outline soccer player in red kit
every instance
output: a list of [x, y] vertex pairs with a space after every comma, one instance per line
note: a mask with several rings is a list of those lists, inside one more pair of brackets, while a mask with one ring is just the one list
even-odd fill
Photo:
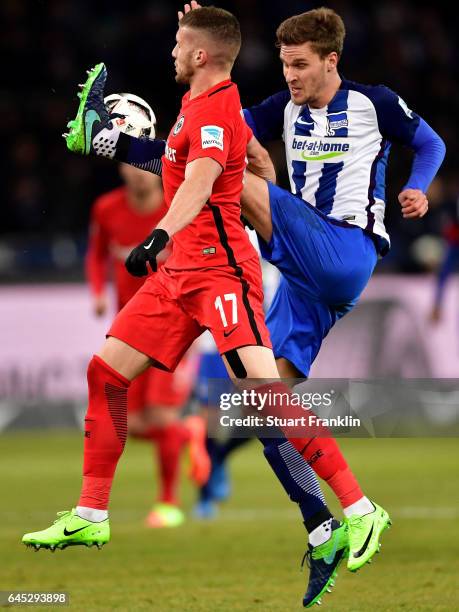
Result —
[[[150, 368], [131, 383], [128, 393], [128, 435], [152, 442], [157, 447], [160, 488], [158, 499], [146, 519], [146, 525], [150, 527], [177, 526], [184, 521], [185, 515], [179, 506], [177, 490], [180, 466], [180, 456], [184, 445], [189, 443], [191, 463], [190, 476], [200, 485], [209, 471], [209, 460], [205, 446], [205, 426], [202, 420], [194, 416], [180, 421], [180, 411], [191, 393], [195, 371], [193, 358], [184, 358], [174, 373], [165, 372], [156, 368]], [[161, 180], [154, 175], [126, 164], [120, 164], [119, 169], [124, 185], [98, 198], [92, 208], [88, 251], [86, 259], [86, 271], [93, 298], [94, 313], [99, 316], [106, 312], [108, 304], [105, 288], [110, 264], [113, 269], [118, 309], [120, 311], [143, 284], [145, 279], [128, 274], [124, 264], [126, 258], [136, 244], [155, 227], [167, 211], [164, 200]], [[158, 264], [168, 256], [169, 250], [165, 249], [158, 258]]]
[[[192, 342], [206, 329], [210, 330], [232, 379], [279, 379], [264, 318], [260, 261], [240, 220], [240, 202], [248, 141], [253, 137], [242, 116], [238, 90], [229, 76], [241, 44], [239, 24], [233, 15], [213, 6], [190, 11], [180, 22], [173, 54], [178, 82], [189, 84], [190, 89], [183, 98], [181, 110], [169, 135], [163, 161], [163, 185], [168, 212], [153, 231], [127, 258], [126, 267], [133, 275], [146, 276], [149, 266], [156, 272], [156, 258], [172, 237], [172, 254], [155, 274], [150, 275], [142, 287], [116, 317], [104, 345], [88, 366], [89, 403], [85, 421], [83, 484], [77, 508], [62, 514], [52, 526], [45, 530], [24, 535], [23, 543], [37, 547], [62, 548], [72, 544], [101, 545], [110, 539], [108, 512], [109, 496], [116, 467], [124, 447], [127, 430], [126, 407], [128, 389], [132, 380], [152, 365], [167, 371], [173, 371]], [[68, 149], [87, 155], [95, 148], [110, 157], [116, 148], [119, 137], [103, 104], [103, 90], [106, 78], [105, 65], [99, 64], [91, 73], [81, 92], [81, 103], [67, 139]], [[268, 463], [292, 499], [299, 504], [309, 530], [323, 523], [332, 519], [319, 490], [315, 493], [304, 491], [303, 480], [310, 477], [311, 469], [285, 437], [270, 439], [260, 438]], [[279, 382], [257, 387], [260, 394], [286, 388]]]
[[[124, 448], [127, 432], [127, 391], [132, 381], [151, 366], [172, 372], [195, 339], [206, 329], [210, 329], [232, 377], [242, 367], [250, 378], [277, 378], [277, 372], [264, 319], [262, 283], [259, 259], [240, 220], [240, 196], [246, 161], [246, 147], [251, 134], [242, 116], [237, 86], [230, 80], [230, 71], [240, 47], [240, 29], [236, 18], [222, 9], [206, 8], [189, 15], [190, 24], [179, 27], [173, 53], [178, 82], [190, 83], [190, 89], [183, 98], [181, 110], [168, 138], [168, 146], [163, 161], [163, 187], [168, 212], [145, 241], [132, 251], [126, 261], [128, 272], [140, 277], [148, 275], [147, 262], [154, 271], [116, 317], [103, 347], [92, 359], [88, 368], [89, 404], [85, 422], [83, 484], [78, 507], [58, 521], [59, 537], [50, 546], [92, 542], [102, 544], [109, 540], [107, 507], [115, 469]], [[89, 96], [83, 95], [78, 114], [84, 132], [103, 116], [106, 107], [89, 108], [102, 91], [107, 77], [103, 63], [90, 77]], [[157, 268], [157, 257], [172, 237], [172, 253], [162, 267]], [[45, 531], [25, 536], [24, 542], [45, 542]], [[100, 133], [108, 150], [111, 146], [110, 136]]]

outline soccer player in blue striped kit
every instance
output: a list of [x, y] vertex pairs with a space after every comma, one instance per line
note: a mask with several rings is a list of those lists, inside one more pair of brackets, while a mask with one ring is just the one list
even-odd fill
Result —
[[[246, 110], [245, 117], [255, 136], [248, 144], [247, 154], [249, 165], [258, 169], [257, 175], [247, 172], [241, 203], [244, 215], [258, 232], [263, 256], [282, 272], [280, 286], [266, 317], [280, 374], [286, 378], [306, 377], [325, 337], [335, 322], [352, 309], [366, 285], [377, 262], [389, 250], [389, 237], [384, 226], [385, 194], [385, 172], [392, 141], [405, 144], [415, 151], [412, 172], [398, 198], [405, 218], [420, 218], [427, 212], [428, 202], [425, 194], [444, 157], [445, 147], [439, 136], [392, 91], [382, 86], [366, 86], [343, 79], [337, 70], [345, 35], [344, 23], [333, 10], [321, 8], [289, 18], [278, 27], [277, 36], [287, 89]], [[309, 583], [303, 602], [306, 607], [318, 602], [333, 580], [339, 562], [348, 554], [348, 568], [354, 572], [377, 552], [381, 533], [390, 524], [387, 512], [364, 495], [332, 437], [263, 441], [265, 455], [291, 498], [299, 503], [310, 535], [308, 555], [311, 568]], [[160, 174], [165, 143], [161, 141], [140, 141], [118, 133], [112, 123], [92, 139], [93, 146], [107, 129], [114, 147], [108, 156]], [[284, 139], [291, 193], [260, 177], [269, 175], [270, 160], [257, 139], [262, 143], [280, 138]], [[347, 520], [344, 526], [334, 520], [326, 507], [312, 471], [307, 476], [293, 447], [331, 487], [341, 502]], [[185, 13], [200, 6], [194, 2], [185, 6]], [[308, 516], [307, 503], [313, 506]]]
[[[385, 175], [391, 143], [397, 142], [407, 146], [415, 152], [411, 173], [398, 197], [404, 219], [420, 218], [429, 210], [426, 193], [446, 153], [443, 141], [422, 118], [412, 111], [398, 95], [386, 87], [362, 85], [342, 78], [337, 69], [343, 47], [345, 28], [342, 20], [332, 9], [320, 8], [287, 19], [277, 29], [277, 40], [287, 89], [244, 111], [246, 119], [260, 143], [284, 138], [291, 193], [248, 172], [241, 202], [244, 215], [259, 233], [262, 256], [280, 269], [282, 275], [279, 287], [267, 315], [267, 322], [280, 375], [284, 377], [306, 377], [325, 337], [335, 323], [355, 306], [373, 271], [378, 259], [388, 252], [391, 243], [384, 225], [385, 199]], [[388, 514], [352, 486], [352, 474], [339, 454], [333, 461], [333, 438], [290, 441], [320, 477], [326, 480], [340, 500], [349, 528], [349, 570], [357, 570], [369, 547], [376, 546], [373, 535], [389, 523]], [[304, 600], [305, 605], [315, 601], [314, 577], [326, 574], [327, 541], [334, 540], [324, 532], [310, 550], [313, 560], [309, 588]], [[315, 459], [321, 451], [327, 460]]]

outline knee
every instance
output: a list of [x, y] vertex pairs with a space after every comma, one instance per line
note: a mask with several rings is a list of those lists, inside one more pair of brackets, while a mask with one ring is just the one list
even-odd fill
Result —
[[93, 355], [93, 356], [89, 362], [87, 369], [87, 376], [88, 384], [90, 385], [94, 384], [97, 380], [98, 376], [97, 373], [100, 369], [100, 365], [97, 360], [101, 360], [94, 355]]
[[93, 385], [103, 382], [107, 382], [126, 389], [130, 386], [130, 380], [123, 376], [120, 372], [116, 370], [101, 357], [94, 354], [88, 365], [87, 372], [87, 378], [90, 389], [91, 389]]

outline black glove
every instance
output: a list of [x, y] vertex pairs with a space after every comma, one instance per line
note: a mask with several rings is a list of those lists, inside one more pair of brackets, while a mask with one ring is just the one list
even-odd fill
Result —
[[155, 229], [142, 243], [133, 249], [125, 261], [125, 265], [129, 273], [134, 276], [141, 277], [148, 274], [147, 261], [155, 273], [157, 269], [156, 255], [166, 247], [169, 238], [168, 233], [162, 229]]

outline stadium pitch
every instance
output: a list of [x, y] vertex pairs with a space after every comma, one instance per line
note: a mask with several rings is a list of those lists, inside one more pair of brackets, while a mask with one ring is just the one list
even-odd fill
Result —
[[[47, 527], [57, 511], [69, 509], [78, 496], [82, 455], [82, 437], [79, 433], [38, 431], [34, 433], [12, 433], [0, 437], [0, 454], [2, 503], [0, 507], [0, 540], [1, 546], [0, 591], [66, 591], [70, 596], [70, 610], [87, 611], [124, 610], [169, 612], [282, 611], [300, 610], [307, 574], [300, 572], [300, 563], [307, 541], [298, 510], [288, 501], [264, 460], [260, 445], [255, 441], [235, 454], [232, 466], [234, 493], [215, 520], [205, 523], [190, 519], [179, 529], [147, 530], [142, 523], [153, 499], [151, 446], [129, 441], [115, 480], [111, 506], [112, 541], [101, 550], [76, 547], [57, 552], [27, 550], [20, 542], [23, 532]], [[381, 554], [354, 576], [342, 567], [333, 592], [323, 598], [322, 610], [333, 612], [449, 611], [459, 609], [457, 544], [459, 537], [458, 441], [454, 439], [411, 439], [373, 440], [362, 439], [341, 441], [346, 455], [369, 495], [374, 495], [393, 517], [393, 528], [383, 536]], [[183, 498], [186, 509], [192, 507], [194, 492], [184, 477]], [[331, 508], [338, 509], [329, 495]], [[33, 606], [40, 611], [51, 607]]]

